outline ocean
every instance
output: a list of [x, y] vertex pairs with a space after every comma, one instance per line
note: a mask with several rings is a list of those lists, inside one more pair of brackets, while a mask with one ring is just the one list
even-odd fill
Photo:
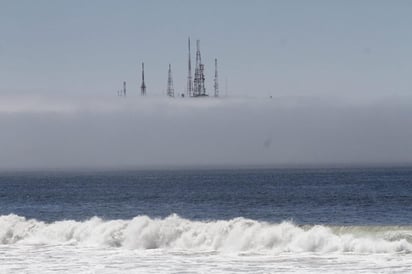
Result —
[[77, 171], [0, 172], [0, 273], [412, 273], [412, 168], [361, 168], [291, 169], [241, 169]]

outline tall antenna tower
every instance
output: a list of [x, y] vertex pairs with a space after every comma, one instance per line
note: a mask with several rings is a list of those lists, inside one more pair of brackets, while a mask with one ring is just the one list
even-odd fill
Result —
[[219, 92], [218, 77], [217, 60], [215, 57], [215, 68], [214, 85], [214, 96], [217, 97], [219, 96]]
[[167, 96], [168, 95], [170, 97], [174, 97], [173, 78], [172, 80], [172, 77], [171, 64], [169, 64], [168, 77]]
[[193, 96], [197, 97], [198, 96], [207, 96], [204, 84], [205, 80], [204, 71], [204, 66], [201, 62], [200, 44], [200, 40], [197, 40], [196, 62], [196, 64], [194, 82]]
[[141, 91], [141, 95], [144, 96], [146, 95], [146, 87], [144, 79], [144, 62], [142, 62], [142, 78]]
[[123, 84], [123, 96], [126, 96], [126, 81], [124, 81]]
[[192, 78], [191, 61], [191, 54], [190, 41], [190, 37], [188, 37], [188, 71], [187, 88], [187, 96], [190, 97], [193, 95], [193, 85]]

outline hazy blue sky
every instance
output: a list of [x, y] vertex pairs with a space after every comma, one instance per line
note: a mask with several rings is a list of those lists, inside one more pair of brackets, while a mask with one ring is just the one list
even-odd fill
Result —
[[0, 93], [28, 93], [50, 92], [58, 94], [114, 94], [123, 80], [127, 80], [130, 94], [136, 93], [140, 84], [140, 62], [145, 60], [148, 93], [160, 95], [166, 88], [168, 63], [172, 63], [176, 91], [184, 91], [187, 69], [187, 36], [201, 40], [202, 57], [206, 66], [207, 86], [210, 93], [212, 86], [213, 60], [216, 56], [220, 63], [221, 89], [223, 94], [227, 77], [230, 95], [273, 96], [351, 95], [360, 97], [398, 95], [404, 95], [412, 92], [412, 1], [380, 1], [376, 0], [346, 1], [243, 1], [239, 0], [209, 1], [108, 1], [0, 0]]

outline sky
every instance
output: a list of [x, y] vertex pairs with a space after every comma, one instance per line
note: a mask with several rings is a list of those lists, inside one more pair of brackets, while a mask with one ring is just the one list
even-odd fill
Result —
[[[233, 96], [331, 96], [344, 94], [355, 97], [398, 95], [410, 94], [412, 87], [412, 56], [410, 52], [412, 45], [412, 3], [408, 1], [353, 0], [343, 1], [309, 1], [237, 0], [209, 1], [161, 0], [147, 1], [123, 0], [119, 1], [95, 0], [86, 1], [20, 0], [0, 0], [0, 92], [25, 93], [86, 94], [114, 94], [121, 86], [123, 80], [127, 81], [131, 96], [138, 93], [140, 84], [140, 64], [143, 60], [146, 65], [146, 80], [149, 94], [162, 95], [166, 90], [168, 63], [172, 64], [175, 90], [185, 91], [187, 71], [187, 37], [201, 40], [201, 52], [206, 71], [206, 85], [208, 92], [212, 91], [214, 58], [219, 58], [220, 84], [223, 94], [227, 83], [229, 94]], [[194, 62], [194, 47], [191, 54]]]
[[[410, 52], [412, 48], [412, 1], [306, 1], [238, 0], [208, 1], [127, 1], [91, 1], [0, 0], [0, 150], [0, 169], [113, 167], [200, 166], [264, 165], [268, 166], [327, 165], [384, 165], [412, 164], [412, 56]], [[185, 92], [187, 72], [187, 39], [190, 35], [193, 44], [199, 39], [206, 76], [206, 92], [212, 95], [214, 57], [219, 59], [220, 98], [188, 99], [165, 97], [168, 65], [172, 65], [175, 93]], [[141, 62], [145, 62], [145, 77], [148, 95], [145, 99], [139, 96]], [[116, 96], [123, 82], [127, 80], [128, 94], [126, 98]], [[192, 65], [195, 56], [192, 46]]]

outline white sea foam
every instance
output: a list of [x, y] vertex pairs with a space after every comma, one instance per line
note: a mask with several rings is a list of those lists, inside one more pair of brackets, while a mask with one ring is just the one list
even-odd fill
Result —
[[274, 223], [261, 222], [243, 218], [217, 221], [192, 221], [173, 215], [163, 219], [155, 219], [145, 216], [138, 216], [130, 220], [103, 220], [97, 217], [82, 222], [70, 220], [47, 223], [14, 215], [0, 216], [0, 273], [179, 273], [344, 273], [411, 273], [412, 269], [412, 227], [367, 226], [299, 226], [290, 222]]
[[361, 253], [365, 254], [384, 253], [410, 253], [412, 249], [411, 237], [412, 233], [412, 227], [363, 227], [359, 226], [331, 227], [321, 225], [309, 226], [298, 226], [290, 222], [274, 223], [261, 222], [243, 218], [236, 218], [231, 220], [211, 221], [192, 221], [173, 215], [163, 219], [155, 219], [144, 216], [138, 216], [130, 220], [103, 220], [97, 217], [81, 222], [69, 220], [47, 223], [14, 215], [0, 216], [0, 242], [4, 245], [23, 245], [27, 244], [46, 245], [74, 245], [92, 247], [119, 247], [129, 249], [156, 249], [194, 251], [246, 252], [271, 253], [269, 254], [313, 252], [322, 253]]

